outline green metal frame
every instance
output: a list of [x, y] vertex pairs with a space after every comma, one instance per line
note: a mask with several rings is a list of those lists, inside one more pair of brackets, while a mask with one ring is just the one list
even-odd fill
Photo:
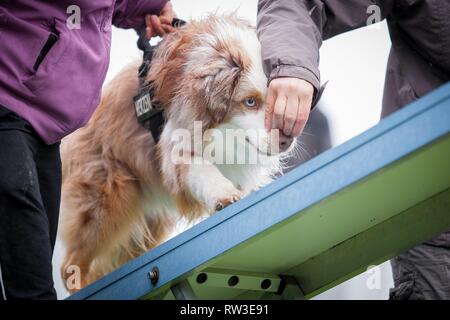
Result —
[[[450, 227], [450, 135], [445, 138], [421, 150], [319, 203], [288, 220], [262, 233], [211, 262], [208, 266], [216, 268], [293, 275], [308, 299], [327, 290], [367, 270], [368, 266], [377, 265], [420, 243]], [[232, 299], [237, 298], [247, 291], [236, 288], [215, 288], [196, 283], [197, 272], [188, 279], [197, 297], [212, 299]], [[246, 298], [266, 297], [262, 292], [255, 291]]]

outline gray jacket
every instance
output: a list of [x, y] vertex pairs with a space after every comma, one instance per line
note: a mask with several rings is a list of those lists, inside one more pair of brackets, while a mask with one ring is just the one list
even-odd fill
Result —
[[392, 45], [387, 68], [382, 117], [387, 115], [450, 80], [450, 0], [268, 0], [260, 0], [258, 6], [258, 21], [257, 25], [258, 35], [262, 45], [262, 53], [265, 70], [270, 80], [277, 77], [296, 77], [309, 81], [318, 91], [320, 87], [319, 62], [319, 51], [322, 41], [344, 32], [365, 26], [375, 21], [379, 12], [379, 20], [387, 19]]
[[[386, 18], [392, 42], [392, 46], [387, 68], [383, 102], [382, 117], [387, 115], [450, 80], [450, 0], [260, 0], [258, 7], [258, 35], [262, 45], [262, 53], [265, 71], [270, 79], [281, 77], [296, 77], [309, 81], [316, 89], [315, 103], [320, 96], [319, 51], [322, 40], [330, 38], [338, 34], [370, 24], [379, 12], [379, 20]], [[450, 299], [448, 264], [450, 260], [450, 230], [423, 244], [402, 253], [391, 261], [393, 270], [395, 286], [390, 293], [390, 299]]]

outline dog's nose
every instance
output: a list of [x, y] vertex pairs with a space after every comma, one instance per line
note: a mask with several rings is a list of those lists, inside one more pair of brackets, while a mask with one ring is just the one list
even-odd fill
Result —
[[280, 152], [284, 152], [289, 149], [294, 139], [293, 137], [287, 136], [280, 132], [279, 137], [279, 146]]

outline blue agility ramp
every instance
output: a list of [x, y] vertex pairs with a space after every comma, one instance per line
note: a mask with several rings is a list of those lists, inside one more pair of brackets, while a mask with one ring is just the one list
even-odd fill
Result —
[[450, 83], [390, 116], [371, 129], [334, 149], [328, 151], [299, 167], [267, 186], [221, 211], [73, 295], [68, 299], [239, 299], [258, 298], [273, 299], [310, 298], [366, 270], [368, 266], [378, 264], [450, 228]]

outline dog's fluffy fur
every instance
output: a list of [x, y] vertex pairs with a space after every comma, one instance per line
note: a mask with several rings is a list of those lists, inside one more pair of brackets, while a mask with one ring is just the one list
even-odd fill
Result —
[[[123, 70], [105, 89], [99, 106], [88, 125], [65, 139], [62, 145], [63, 171], [62, 236], [67, 252], [61, 271], [64, 279], [71, 275], [65, 270], [72, 265], [79, 266], [81, 273], [81, 286], [85, 286], [120, 265], [160, 243], [169, 236], [180, 218], [193, 221], [233, 202], [271, 181], [280, 168], [280, 154], [268, 154], [266, 164], [216, 165], [211, 163], [195, 164], [175, 164], [170, 158], [175, 144], [170, 137], [175, 129], [182, 128], [192, 132], [194, 120], [202, 121], [202, 129], [224, 130], [228, 128], [264, 129], [264, 100], [267, 88], [267, 80], [262, 67], [259, 44], [254, 29], [246, 22], [234, 16], [212, 17], [199, 21], [193, 21], [166, 37], [157, 49], [148, 77], [155, 93], [155, 99], [162, 104], [167, 119], [159, 143], [155, 144], [149, 132], [137, 122], [132, 99], [138, 90], [137, 63]], [[267, 153], [273, 142], [269, 133], [261, 138], [249, 137], [248, 144], [262, 153]], [[253, 96], [258, 104], [253, 108], [246, 107], [242, 101]], [[192, 152], [192, 159], [203, 156]]]

